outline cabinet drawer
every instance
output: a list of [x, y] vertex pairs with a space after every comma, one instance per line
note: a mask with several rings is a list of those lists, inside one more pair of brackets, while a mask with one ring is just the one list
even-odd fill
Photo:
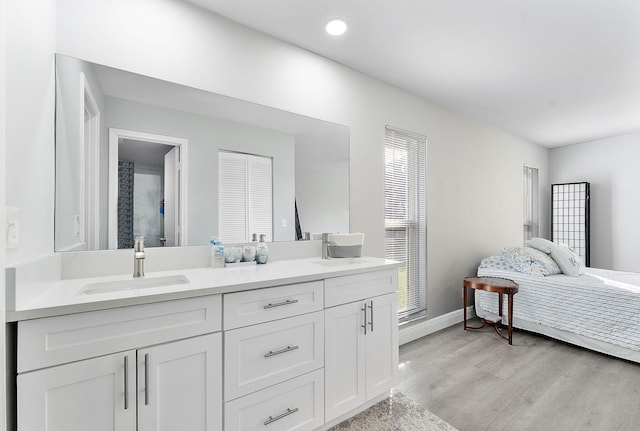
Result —
[[267, 429], [271, 431], [292, 430], [300, 431], [317, 429], [324, 423], [324, 405], [323, 401], [324, 381], [323, 370], [318, 370], [232, 401], [225, 404], [225, 431], [250, 431]]
[[225, 379], [225, 400], [231, 400], [266, 387], [311, 371], [323, 367], [324, 363], [324, 325], [323, 312], [318, 312], [228, 331], [224, 333]]
[[331, 278], [325, 280], [325, 306], [329, 307], [360, 300], [389, 293], [397, 292], [397, 269], [390, 269], [388, 270], [370, 272], [346, 276]]
[[221, 295], [209, 296], [81, 313], [18, 322], [17, 371], [22, 372], [126, 350], [194, 336], [221, 330]]
[[288, 285], [228, 294], [224, 294], [224, 329], [226, 330], [274, 320], [316, 311], [323, 309], [323, 281], [314, 282]]

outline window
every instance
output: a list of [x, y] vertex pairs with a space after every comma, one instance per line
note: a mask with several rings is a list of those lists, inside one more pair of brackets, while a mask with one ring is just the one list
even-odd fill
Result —
[[524, 228], [523, 233], [524, 237], [524, 241], [539, 236], [539, 196], [538, 173], [538, 169], [524, 164], [523, 178], [524, 190]]
[[420, 135], [387, 127], [385, 134], [385, 257], [402, 262], [398, 272], [398, 311], [401, 322], [425, 316], [427, 311], [426, 206], [426, 138]]
[[221, 241], [229, 243], [250, 241], [253, 233], [266, 235], [267, 241], [272, 240], [272, 159], [268, 157], [224, 151], [219, 151], [218, 156], [219, 160], [218, 183], [218, 236]]

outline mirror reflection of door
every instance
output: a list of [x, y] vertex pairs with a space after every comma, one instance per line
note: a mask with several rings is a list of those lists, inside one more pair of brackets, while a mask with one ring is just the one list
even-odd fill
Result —
[[179, 232], [178, 228], [180, 215], [178, 210], [180, 196], [179, 192], [180, 166], [179, 147], [174, 147], [164, 155], [164, 198], [162, 203], [164, 216], [163, 225], [163, 238], [159, 238], [163, 246], [175, 246], [179, 244]]
[[180, 213], [180, 182], [181, 172], [180, 155], [181, 145], [171, 145], [169, 137], [164, 137], [160, 143], [157, 135], [139, 134], [135, 132], [120, 133], [114, 129], [110, 129], [110, 144], [117, 145], [117, 173], [110, 168], [110, 186], [115, 183], [114, 187], [117, 191], [117, 212], [110, 215], [110, 231], [109, 238], [110, 248], [132, 248], [135, 236], [144, 236], [146, 247], [176, 246], [181, 244]]

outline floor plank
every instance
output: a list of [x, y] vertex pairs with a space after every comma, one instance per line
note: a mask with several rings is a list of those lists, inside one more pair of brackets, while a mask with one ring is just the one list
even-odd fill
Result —
[[640, 365], [593, 352], [541, 336], [521, 331], [514, 331], [512, 347], [499, 338], [490, 327], [480, 331], [464, 331], [460, 324], [403, 345], [400, 349], [400, 382], [396, 388], [461, 431], [506, 430], [558, 431], [563, 430], [630, 431], [640, 429]]

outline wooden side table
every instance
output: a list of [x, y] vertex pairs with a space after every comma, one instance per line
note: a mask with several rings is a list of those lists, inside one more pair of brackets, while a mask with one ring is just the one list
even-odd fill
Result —
[[[518, 284], [509, 279], [494, 277], [465, 277], [463, 285], [463, 297], [464, 302], [463, 306], [464, 316], [464, 330], [471, 329], [481, 329], [489, 324], [493, 325], [496, 332], [499, 336], [507, 340], [511, 346], [512, 344], [513, 300], [513, 295], [518, 292]], [[469, 288], [498, 293], [498, 315], [488, 319], [483, 317], [482, 321], [482, 325], [477, 327], [472, 327], [467, 325], [467, 314], [466, 310], [467, 304], [467, 288]], [[503, 297], [505, 293], [508, 298], [508, 337], [506, 337], [499, 331], [499, 326], [502, 321]]]

